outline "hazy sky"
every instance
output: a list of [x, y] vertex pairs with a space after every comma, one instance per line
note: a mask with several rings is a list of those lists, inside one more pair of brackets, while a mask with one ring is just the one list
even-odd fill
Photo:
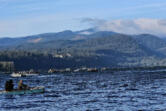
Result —
[[23, 36], [41, 33], [50, 32], [56, 32], [66, 30], [79, 30], [88, 28], [92, 27], [96, 27], [100, 30], [110, 30], [125, 33], [137, 34], [138, 33], [150, 33], [165, 36], [166, 34], [166, 0], [0, 0], [0, 37], [12, 37]]

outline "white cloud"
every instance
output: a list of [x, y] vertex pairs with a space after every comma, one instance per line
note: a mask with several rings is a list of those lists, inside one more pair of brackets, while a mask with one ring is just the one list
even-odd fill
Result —
[[87, 17], [83, 22], [87, 22], [94, 26], [95, 27], [99, 30], [104, 31], [112, 31], [121, 33], [130, 34], [141, 34], [145, 33], [152, 34], [160, 36], [166, 36], [166, 19], [150, 19], [144, 18], [129, 20], [120, 20], [122, 19], [116, 20], [112, 20], [108, 21], [97, 19], [89, 19], [89, 21], [88, 21]]

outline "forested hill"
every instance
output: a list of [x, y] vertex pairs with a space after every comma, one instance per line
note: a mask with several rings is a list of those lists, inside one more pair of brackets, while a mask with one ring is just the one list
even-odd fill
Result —
[[114, 32], [102, 31], [96, 31], [92, 29], [87, 29], [89, 30], [85, 30], [74, 32], [69, 30], [61, 32], [55, 33], [48, 33], [17, 38], [0, 38], [0, 61], [13, 61], [17, 70], [21, 70], [36, 69], [46, 70], [50, 68], [55, 68], [80, 67], [84, 66], [91, 67], [109, 67], [114, 66], [119, 67], [123, 66], [127, 67], [136, 66], [162, 66], [166, 65], [166, 52], [165, 54], [166, 46], [166, 41], [156, 36], [148, 34], [134, 35], [130, 35], [122, 34]]

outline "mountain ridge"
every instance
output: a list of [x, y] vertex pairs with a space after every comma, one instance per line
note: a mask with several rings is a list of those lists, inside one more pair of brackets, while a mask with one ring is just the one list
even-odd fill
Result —
[[[166, 65], [165, 60], [166, 62], [166, 55], [165, 51], [166, 47], [166, 41], [156, 36], [148, 34], [132, 35], [122, 34], [114, 32], [108, 31], [98, 31], [90, 29], [78, 31], [75, 32], [68, 30], [62, 32], [54, 33], [47, 33], [30, 36], [28, 36], [21, 38], [6, 38], [0, 39], [0, 61], [6, 60], [10, 60], [15, 61], [16, 65], [21, 67], [22, 61], [27, 61], [27, 66], [26, 67], [32, 68], [29, 63], [33, 63], [36, 64], [38, 69], [45, 67], [48, 69], [53, 67], [51, 66], [61, 67], [66, 66], [64, 67], [89, 66], [96, 66], [94, 67], [107, 66], [137, 66]], [[83, 34], [82, 32], [86, 32], [90, 30], [90, 33]], [[16, 54], [17, 58], [12, 57], [13, 54]], [[43, 65], [38, 61], [41, 61], [44, 60]], [[52, 64], [48, 67], [46, 67], [46, 64]], [[39, 67], [36, 63], [40, 63]], [[56, 62], [61, 60], [61, 63]], [[32, 62], [28, 62], [28, 60]]]

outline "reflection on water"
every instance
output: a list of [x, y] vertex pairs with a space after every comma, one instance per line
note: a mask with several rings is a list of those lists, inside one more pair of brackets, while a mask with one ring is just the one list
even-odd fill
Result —
[[[27, 84], [31, 86], [46, 86], [46, 92], [42, 94], [12, 95], [14, 96], [0, 95], [0, 111], [7, 110], [29, 111], [36, 110], [34, 111], [43, 110], [48, 110], [52, 111], [59, 110], [73, 110], [77, 111], [96, 110], [96, 111], [101, 110], [110, 110], [121, 111], [126, 110], [130, 111], [147, 110], [149, 111], [154, 110], [166, 110], [166, 75], [163, 71], [152, 72], [148, 72], [125, 71], [121, 72], [106, 73], [100, 74], [101, 73], [70, 74], [42, 75], [30, 77], [25, 77], [21, 78]], [[5, 80], [11, 78], [11, 77], [4, 75], [0, 76], [0, 81], [1, 89], [5, 88], [4, 87]], [[12, 78], [16, 85], [20, 78]]]

